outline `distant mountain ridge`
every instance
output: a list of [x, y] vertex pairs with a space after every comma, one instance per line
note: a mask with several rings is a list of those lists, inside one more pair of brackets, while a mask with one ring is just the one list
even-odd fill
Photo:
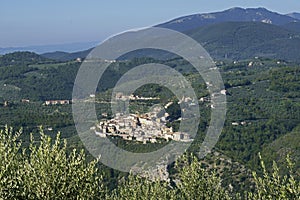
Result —
[[300, 20], [300, 13], [292, 12], [294, 13], [287, 14], [287, 16]]
[[29, 51], [34, 52], [40, 54], [51, 52], [59, 51], [68, 53], [81, 51], [87, 49], [91, 48], [97, 45], [100, 42], [91, 41], [93, 42], [89, 42], [71, 43], [63, 44], [43, 45], [39, 45], [20, 47], [11, 47], [1, 48], [0, 46], [0, 54], [5, 54], [20, 51]]
[[179, 31], [186, 31], [194, 29], [202, 26], [219, 23], [226, 22], [244, 22], [242, 21], [249, 22], [249, 21], [256, 22], [262, 22], [277, 25], [282, 25], [293, 22], [300, 22], [300, 20], [293, 17], [287, 15], [283, 15], [275, 12], [270, 11], [264, 8], [247, 8], [247, 9], [236, 7], [237, 8], [232, 8], [224, 11], [211, 13], [201, 14], [197, 14], [186, 16], [180, 17], [172, 20], [168, 22], [157, 25], [157, 27], [161, 27], [168, 28]]
[[71, 53], [64, 52], [60, 51], [51, 52], [42, 54], [40, 55], [46, 58], [55, 60], [60, 61], [65, 61], [74, 60], [78, 58], [84, 58], [89, 54], [92, 49], [91, 47], [90, 49], [82, 51]]
[[[300, 13], [282, 14], [276, 13], [263, 8], [236, 8], [238, 7], [219, 12], [192, 15], [180, 17], [164, 23], [156, 25], [155, 27], [163, 27], [179, 31], [190, 36], [196, 40], [209, 52], [213, 59], [231, 59], [235, 60], [246, 59], [256, 57], [264, 57], [278, 59], [295, 62], [300, 62], [300, 55], [298, 50], [300, 43]], [[73, 60], [77, 58], [85, 58], [93, 48], [87, 50], [71, 53], [58, 51], [42, 54], [43, 57], [60, 61], [64, 61]], [[151, 50], [141, 50], [121, 58], [124, 59], [130, 59], [134, 57], [152, 57], [158, 59], [166, 59], [170, 58], [170, 54], [158, 52]]]

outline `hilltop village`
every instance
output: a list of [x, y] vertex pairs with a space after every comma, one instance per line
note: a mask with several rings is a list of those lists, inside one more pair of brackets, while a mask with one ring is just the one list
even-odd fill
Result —
[[[95, 131], [95, 134], [103, 138], [109, 136], [116, 137], [120, 137], [124, 140], [135, 141], [141, 142], [145, 144], [148, 142], [153, 143], [157, 143], [159, 139], [171, 140], [185, 142], [189, 142], [193, 140], [188, 133], [182, 132], [177, 132], [172, 129], [172, 127], [168, 127], [167, 124], [170, 115], [161, 107], [156, 107], [150, 112], [142, 114], [132, 114], [116, 113], [114, 118], [110, 119], [102, 120], [93, 127], [90, 128]], [[116, 93], [116, 99], [121, 101], [132, 100], [138, 101], [151, 100], [156, 100], [160, 98], [152, 97], [140, 97], [132, 94], [128, 96], [121, 93]], [[184, 97], [177, 103], [191, 108], [196, 105], [195, 100], [189, 97]], [[211, 102], [210, 107], [214, 110], [214, 103], [210, 99], [206, 97], [199, 98], [199, 102]], [[220, 95], [226, 95], [226, 90], [222, 90], [218, 93], [214, 93], [213, 96]], [[163, 107], [166, 109], [174, 103], [170, 102]], [[103, 116], [107, 116], [106, 114], [102, 114]], [[182, 121], [182, 118], [177, 119]]]
[[95, 134], [101, 137], [114, 136], [120, 137], [124, 140], [135, 141], [141, 142], [145, 144], [148, 142], [153, 143], [157, 143], [159, 139], [172, 140], [186, 142], [192, 141], [189, 134], [181, 132], [174, 132], [172, 127], [166, 127], [167, 119], [169, 115], [167, 112], [162, 112], [161, 108], [157, 107], [150, 112], [142, 114], [129, 114], [117, 113], [113, 119], [105, 120], [99, 122], [94, 128]]

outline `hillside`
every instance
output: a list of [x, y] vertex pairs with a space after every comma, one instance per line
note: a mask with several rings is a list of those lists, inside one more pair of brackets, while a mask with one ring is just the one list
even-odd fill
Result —
[[[273, 160], [277, 162], [282, 168], [282, 163], [284, 163], [287, 155], [290, 154], [290, 155], [293, 159], [297, 161], [296, 164], [295, 168], [298, 169], [300, 168], [300, 136], [299, 138], [300, 130], [300, 126], [297, 126], [292, 132], [288, 133], [277, 139], [271, 143], [265, 146], [262, 152], [262, 156], [266, 158], [268, 162], [267, 162], [271, 167], [270, 163], [271, 164]], [[286, 169], [282, 169], [285, 170], [286, 172]]]
[[50, 59], [49, 59], [32, 52], [13, 52], [15, 53], [11, 53], [0, 56], [0, 68], [1, 66], [5, 66], [26, 65], [40, 63], [50, 63], [54, 61]]
[[280, 26], [288, 30], [293, 31], [297, 33], [300, 33], [300, 22], [293, 22]]
[[295, 13], [291, 13], [287, 14], [287, 16], [292, 17], [296, 19], [300, 20], [300, 13], [293, 12]]
[[177, 18], [168, 22], [162, 24], [156, 25], [159, 27], [169, 28], [174, 30], [181, 31], [185, 31], [197, 28], [202, 26], [219, 23], [224, 22], [254, 22], [262, 22], [277, 25], [283, 25], [291, 22], [300, 21], [289, 16], [279, 14], [268, 10], [264, 8], [249, 8], [245, 9], [236, 7], [238, 8], [234, 8], [220, 12], [201, 14], [196, 14]]
[[[283, 15], [278, 13], [272, 12], [264, 8], [234, 8], [220, 12], [201, 14], [197, 14], [181, 17], [162, 24], [156, 25], [156, 27], [168, 28], [182, 32], [192, 37], [203, 45], [210, 54], [214, 60], [225, 59], [240, 60], [257, 57], [263, 57], [275, 59], [279, 59], [294, 62], [300, 62], [300, 56], [297, 52], [300, 42], [300, 20], [297, 19], [297, 13], [287, 15]], [[120, 58], [122, 60], [128, 60], [137, 57], [151, 57], [157, 59], [167, 60], [175, 56], [164, 52], [155, 51], [147, 49], [135, 51]], [[73, 53], [59, 52], [54, 52], [42, 54], [42, 56], [59, 61], [69, 61], [78, 58], [85, 58], [92, 49]]]
[[[225, 157], [218, 170], [227, 183], [234, 181], [235, 190], [248, 187], [245, 183], [249, 169], [258, 170], [257, 163], [257, 152], [265, 151], [266, 147], [276, 140], [281, 144], [279, 139], [292, 132], [300, 124], [299, 83], [299, 69], [298, 65], [289, 64], [290, 68], [284, 61], [257, 58], [234, 62], [217, 62], [227, 90], [227, 115], [225, 125], [215, 150]], [[70, 104], [46, 106], [44, 100], [69, 99], [70, 101], [74, 82], [80, 62], [73, 62], [41, 63], [37, 62], [26, 65], [13, 65], [0, 67], [0, 115], [1, 126], [8, 125], [18, 128], [22, 127], [29, 132], [37, 132], [40, 125], [44, 125], [46, 134], [54, 136], [55, 131], [60, 131], [63, 138], [66, 138], [71, 146], [77, 148], [82, 146], [75, 129], [72, 114], [72, 108]], [[159, 61], [151, 59], [140, 58], [127, 61], [117, 61], [109, 68], [100, 81], [95, 106], [98, 117], [103, 113], [111, 114], [110, 105], [111, 89], [120, 77], [135, 66], [147, 63], [159, 63], [167, 65], [181, 72], [192, 85], [199, 99], [201, 118], [198, 133], [189, 151], [197, 152], [201, 143], [210, 119], [210, 100], [200, 101], [200, 99], [208, 96], [205, 84], [199, 75], [192, 72], [188, 63], [181, 59], [164, 60]], [[141, 112], [156, 104], [174, 101], [174, 95], [162, 87], [150, 85], [146, 85], [134, 93], [139, 96], [159, 96], [162, 101], [130, 102], [130, 110]], [[133, 151], [150, 150], [154, 146], [115, 141], [118, 146]], [[181, 113], [176, 106], [170, 106], [170, 113]], [[174, 119], [169, 125], [176, 129], [178, 121]], [[211, 163], [213, 159], [220, 164], [217, 159], [205, 158], [204, 163]], [[29, 133], [22, 136], [24, 142], [29, 140]], [[298, 140], [298, 134], [293, 134], [294, 142]], [[29, 60], [32, 55], [25, 52], [23, 56], [27, 55]], [[273, 157], [266, 155], [269, 163]], [[227, 178], [231, 174], [237, 174], [231, 178]], [[296, 165], [299, 166], [299, 160], [296, 160]], [[30, 101], [21, 101], [25, 98]], [[277, 35], [286, 34], [282, 32]], [[295, 146], [295, 151], [299, 147]], [[235, 165], [230, 163], [240, 163]]]
[[177, 18], [168, 22], [157, 25], [157, 27], [161, 27], [173, 29], [187, 34], [201, 43], [211, 55], [215, 59], [224, 59], [224, 58], [237, 60], [258, 57], [264, 57], [280, 59], [296, 62], [300, 62], [300, 57], [296, 50], [300, 44], [299, 37], [300, 30], [299, 13], [293, 13], [285, 15], [270, 11], [264, 8], [250, 8], [244, 9], [238, 7], [219, 12], [202, 14], [196, 14]]
[[74, 60], [78, 58], [84, 58], [89, 54], [92, 49], [90, 49], [86, 50], [72, 53], [62, 52], [60, 51], [52, 52], [41, 54], [41, 56], [46, 58], [55, 60], [60, 61], [67, 61]]
[[[242, 170], [247, 169], [259, 170], [257, 166], [257, 153], [262, 152], [267, 158], [268, 164], [280, 153], [282, 148], [281, 144], [286, 144], [295, 136], [294, 142], [298, 140], [298, 132], [294, 132], [300, 123], [299, 84], [299, 66], [282, 60], [300, 62], [298, 48], [300, 44], [300, 39], [297, 33], [276, 25], [258, 22], [222, 22], [201, 27], [185, 32], [203, 45], [215, 59], [224, 81], [227, 92], [227, 116], [224, 128], [215, 150], [234, 162], [240, 163]], [[72, 53], [57, 52], [46, 54], [41, 56], [30, 52], [19, 52], [0, 56], [0, 98], [1, 126], [8, 124], [17, 128], [22, 127], [29, 131], [37, 131], [37, 127], [42, 124], [47, 128], [46, 132], [53, 136], [54, 131], [61, 131], [63, 137], [68, 139], [73, 147], [81, 146], [73, 122], [71, 105], [62, 105], [46, 106], [42, 104], [47, 100], [65, 99], [70, 101], [76, 75], [81, 63], [74, 60], [79, 57], [85, 57], [90, 50]], [[147, 63], [160, 63], [170, 66], [183, 74], [190, 81], [200, 99], [207, 96], [206, 86], [201, 77], [192, 72], [189, 64], [181, 58], [171, 59], [165, 57], [159, 52], [161, 60], [145, 58], [133, 58], [135, 54], [141, 57], [149, 56], [148, 52], [140, 51], [131, 56], [130, 60], [119, 60], [111, 65], [100, 81], [96, 96], [97, 101], [96, 108], [99, 116], [103, 113], [110, 113], [108, 104], [111, 90], [122, 75], [135, 66]], [[199, 133], [189, 150], [194, 153], [198, 150], [209, 122], [210, 101], [199, 102], [201, 106], [201, 121], [199, 127]], [[162, 88], [147, 85], [135, 93], [140, 96], [162, 96], [165, 103], [175, 99]], [[141, 108], [145, 110], [156, 102], [132, 102], [131, 109]], [[138, 145], [123, 143], [117, 140], [117, 145], [125, 145], [124, 149], [137, 150], [147, 150], [148, 146], [142, 148]], [[236, 187], [244, 180], [247, 174], [241, 173], [236, 179]], [[169, 125], [176, 129], [179, 121], [173, 120]], [[176, 107], [171, 107], [171, 113], [180, 113]], [[227, 167], [222, 165], [221, 169], [227, 169], [220, 174], [228, 175]], [[291, 148], [297, 152], [299, 147], [295, 145]], [[296, 160], [296, 166], [299, 166], [299, 160]], [[28, 136], [23, 140], [28, 141]], [[155, 53], [150, 55], [155, 57]], [[265, 152], [274, 152], [269, 154]]]
[[[300, 56], [298, 52], [298, 48], [300, 45], [300, 32], [297, 32], [298, 28], [300, 29], [299, 22], [290, 23], [280, 26], [259, 22], [223, 22], [220, 23], [208, 25], [184, 32], [186, 34], [200, 43], [208, 52], [213, 59], [218, 60], [241, 60], [260, 57], [283, 60], [291, 62], [300, 62]], [[173, 55], [166, 52], [149, 49], [144, 49], [136, 51], [121, 57], [121, 59], [131, 59], [135, 57], [150, 57], [162, 60], [167, 60], [175, 57]]]
[[225, 58], [237, 60], [258, 57], [264, 57], [280, 59], [292, 61], [300, 61], [300, 55], [296, 52], [300, 44], [300, 36], [293, 32], [274, 25], [257, 22], [227, 22], [206, 26], [186, 32], [190, 36], [202, 44], [214, 59], [223, 59]]
[[0, 56], [0, 96], [6, 100], [13, 101], [24, 99], [28, 99], [38, 101], [50, 99], [70, 99], [74, 81], [80, 63], [74, 62], [59, 62], [52, 60], [31, 52], [16, 52]]

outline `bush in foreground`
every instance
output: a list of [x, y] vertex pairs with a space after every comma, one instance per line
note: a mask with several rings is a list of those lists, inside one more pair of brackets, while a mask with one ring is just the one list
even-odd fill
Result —
[[68, 155], [66, 149], [66, 141], [61, 144], [60, 135], [59, 133], [54, 143], [50, 137], [41, 132], [41, 139], [38, 143], [34, 142], [34, 138], [31, 136], [31, 143], [29, 149], [20, 149], [21, 143], [17, 140], [20, 133], [14, 134], [11, 129], [7, 128], [3, 131], [0, 131], [0, 199], [88, 199], [92, 199], [101, 197], [103, 191], [102, 184], [102, 178], [96, 166], [97, 160], [87, 163], [85, 159], [85, 155], [83, 151], [79, 152], [74, 151]]
[[295, 180], [294, 174], [297, 174], [293, 170], [293, 164], [288, 155], [286, 159], [287, 161], [287, 166], [289, 169], [289, 174], [284, 176], [280, 176], [279, 170], [276, 163], [274, 161], [273, 164], [272, 173], [268, 172], [262, 159], [259, 153], [259, 157], [261, 161], [261, 166], [263, 170], [263, 176], [259, 178], [255, 171], [253, 172], [254, 182], [255, 180], [256, 189], [254, 193], [248, 193], [247, 198], [255, 200], [260, 199], [265, 200], [282, 199], [293, 200], [300, 199], [300, 182]]
[[171, 183], [165, 182], [160, 180], [152, 181], [132, 174], [120, 180], [118, 186], [109, 193], [103, 183], [103, 179], [99, 170], [96, 166], [97, 160], [86, 162], [84, 151], [78, 152], [75, 150], [68, 154], [67, 151], [66, 142], [61, 143], [59, 133], [54, 141], [48, 136], [41, 131], [41, 137], [39, 142], [35, 142], [32, 136], [29, 148], [21, 148], [21, 143], [17, 140], [21, 132], [13, 133], [12, 129], [6, 128], [4, 131], [0, 129], [0, 199], [127, 199], [217, 199], [263, 199], [300, 199], [300, 183], [295, 178], [295, 174], [292, 169], [293, 165], [288, 156], [287, 165], [290, 170], [290, 175], [281, 177], [275, 162], [270, 174], [266, 169], [264, 163], [261, 158], [261, 164], [263, 171], [263, 175], [259, 176], [255, 173], [253, 173], [254, 180], [256, 187], [254, 192], [246, 192], [243, 194], [230, 194], [221, 185], [221, 180], [217, 175], [202, 168], [196, 157], [184, 155], [176, 162], [175, 167], [177, 173]]

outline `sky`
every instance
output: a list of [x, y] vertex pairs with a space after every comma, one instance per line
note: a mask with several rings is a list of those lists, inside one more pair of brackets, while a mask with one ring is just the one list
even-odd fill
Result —
[[61, 44], [79, 42], [102, 41], [107, 38], [118, 33], [131, 29], [145, 27], [161, 23], [175, 18], [181, 16], [199, 13], [206, 13], [223, 10], [234, 7], [241, 7], [245, 8], [252, 7], [263, 7], [276, 12], [283, 13], [300, 12], [300, 5], [299, 0], [200, 0], [109, 0], [0, 0], [0, 47], [16, 47], [36, 45]]

